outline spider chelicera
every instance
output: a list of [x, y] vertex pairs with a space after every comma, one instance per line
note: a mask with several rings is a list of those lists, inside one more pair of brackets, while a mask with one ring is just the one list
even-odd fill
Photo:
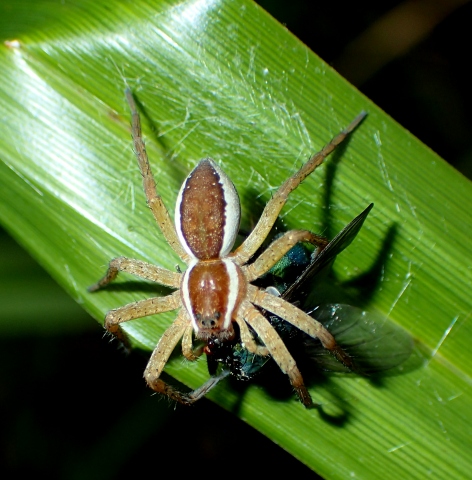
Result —
[[[157, 191], [142, 137], [140, 119], [132, 93], [127, 88], [126, 95], [132, 114], [132, 135], [147, 202], [168, 244], [188, 266], [186, 272], [173, 272], [143, 261], [121, 257], [111, 260], [106, 275], [88, 290], [92, 292], [102, 288], [115, 279], [120, 270], [177, 290], [172, 294], [138, 301], [107, 312], [104, 325], [108, 332], [125, 341], [126, 336], [120, 326], [123, 322], [172, 310], [179, 310], [176, 318], [161, 337], [151, 356], [144, 373], [145, 380], [152, 389], [183, 404], [191, 404], [203, 396], [220, 379], [216, 376], [201, 388], [185, 394], [163, 381], [160, 376], [175, 346], [182, 340], [182, 352], [188, 360], [195, 361], [205, 350], [193, 347], [193, 337], [206, 343], [231, 341], [238, 334], [245, 349], [254, 354], [272, 357], [289, 379], [302, 403], [307, 407], [313, 404], [296, 363], [276, 330], [258, 308], [273, 313], [319, 341], [331, 353], [348, 368], [352, 366], [350, 357], [339, 347], [334, 338], [322, 324], [290, 303], [255, 286], [252, 282], [262, 276], [298, 242], [314, 244], [320, 252], [328, 243], [324, 238], [306, 230], [290, 230], [277, 239], [252, 263], [248, 263], [267, 237], [289, 195], [356, 127], [367, 114], [362, 113], [319, 152], [313, 156], [272, 195], [254, 229], [241, 245], [231, 253], [239, 229], [240, 215], [240, 201], [233, 183], [211, 158], [201, 160], [184, 182], [177, 197], [174, 228], [167, 209]], [[255, 342], [255, 334], [263, 344]]]

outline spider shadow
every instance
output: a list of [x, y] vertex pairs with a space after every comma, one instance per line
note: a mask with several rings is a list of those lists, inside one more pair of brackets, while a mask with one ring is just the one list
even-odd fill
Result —
[[176, 290], [156, 283], [149, 282], [143, 279], [138, 280], [132, 280], [120, 281], [115, 283], [111, 283], [106, 286], [106, 290], [110, 292], [144, 293], [142, 294], [148, 293], [152, 294], [152, 297], [161, 297], [169, 295]]
[[[378, 253], [371, 266], [366, 271], [347, 281], [341, 282], [337, 279], [333, 271], [331, 271], [332, 280], [339, 288], [336, 293], [339, 295], [337, 300], [333, 299], [337, 303], [341, 303], [339, 299], [347, 294], [347, 298], [356, 302], [356, 306], [362, 308], [368, 306], [374, 295], [378, 290], [383, 271], [388, 263], [397, 233], [397, 225], [393, 222], [388, 228], [382, 241]], [[333, 232], [330, 205], [332, 205], [332, 200], [334, 188], [334, 181], [337, 169], [344, 151], [347, 146], [345, 141], [333, 154], [331, 159], [326, 166], [325, 188], [323, 194], [324, 203], [322, 223], [323, 229], [327, 234], [328, 238], [333, 238], [337, 232]], [[332, 299], [325, 299], [324, 303], [332, 303]]]

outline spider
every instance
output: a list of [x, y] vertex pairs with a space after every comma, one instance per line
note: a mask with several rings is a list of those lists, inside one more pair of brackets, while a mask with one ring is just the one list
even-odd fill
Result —
[[[193, 337], [205, 343], [232, 341], [238, 334], [244, 348], [256, 355], [271, 356], [288, 377], [300, 400], [307, 408], [313, 404], [298, 367], [278, 333], [259, 309], [264, 309], [285, 320], [310, 336], [319, 339], [322, 345], [347, 367], [351, 367], [351, 359], [338, 345], [332, 335], [317, 321], [290, 303], [255, 286], [251, 283], [262, 276], [298, 242], [311, 243], [320, 251], [329, 243], [324, 238], [306, 230], [291, 230], [276, 239], [253, 263], [248, 263], [267, 237], [290, 193], [352, 132], [365, 116], [364, 111], [319, 152], [313, 156], [272, 195], [254, 229], [240, 246], [231, 252], [239, 229], [240, 215], [240, 201], [233, 183], [211, 158], [202, 159], [184, 181], [176, 201], [174, 227], [167, 209], [157, 191], [142, 136], [139, 114], [132, 92], [128, 88], [125, 93], [132, 114], [132, 135], [147, 202], [168, 244], [188, 266], [185, 272], [173, 272], [140, 260], [119, 257], [111, 260], [106, 275], [89, 289], [92, 293], [107, 285], [123, 272], [176, 289], [172, 294], [138, 301], [107, 312], [104, 324], [106, 329], [124, 342], [127, 336], [120, 327], [123, 322], [177, 309], [177, 317], [161, 337], [151, 356], [144, 373], [147, 384], [155, 391], [185, 405], [191, 404], [203, 396], [221, 377], [215, 376], [199, 389], [186, 393], [180, 391], [163, 381], [160, 376], [175, 346], [182, 340], [182, 353], [189, 361], [195, 361], [205, 350], [193, 346]], [[253, 331], [263, 344], [256, 342]]]

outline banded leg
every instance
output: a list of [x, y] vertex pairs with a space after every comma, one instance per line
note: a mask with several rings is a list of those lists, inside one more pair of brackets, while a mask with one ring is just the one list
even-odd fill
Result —
[[146, 262], [134, 259], [130, 259], [125, 257], [118, 257], [110, 261], [107, 272], [104, 277], [95, 284], [88, 288], [88, 292], [94, 292], [104, 287], [114, 280], [115, 280], [119, 272], [126, 272], [141, 278], [148, 280], [173, 288], [179, 288], [180, 284], [181, 274], [150, 264]]
[[345, 351], [338, 345], [330, 332], [319, 322], [295, 306], [279, 297], [270, 294], [252, 285], [248, 285], [248, 297], [249, 301], [274, 314], [301, 330], [313, 338], [319, 339], [323, 346], [333, 354], [342, 364], [353, 370], [353, 364], [351, 359]]
[[170, 218], [168, 211], [162, 200], [161, 196], [157, 194], [156, 184], [151, 169], [144, 142], [142, 136], [141, 124], [135, 101], [130, 89], [125, 89], [126, 98], [130, 108], [132, 116], [132, 134], [136, 155], [141, 173], [143, 178], [143, 186], [147, 202], [164, 236], [171, 247], [179, 256], [182, 260], [188, 264], [189, 256], [182, 247], [178, 239], [173, 222]]
[[310, 395], [304, 384], [303, 378], [293, 358], [282, 340], [276, 331], [269, 322], [249, 301], [245, 300], [242, 305], [244, 318], [249, 325], [253, 328], [264, 343], [274, 360], [285, 374], [287, 374], [292, 385], [295, 389], [300, 400], [306, 407], [312, 407], [313, 403]]
[[235, 251], [235, 261], [241, 265], [245, 264], [256, 252], [272, 228], [281, 210], [285, 204], [290, 193], [299, 186], [302, 181], [315, 170], [336, 147], [345, 140], [348, 135], [356, 128], [367, 114], [363, 112], [350, 123], [346, 129], [342, 131], [336, 136], [319, 152], [312, 157], [293, 175], [283, 183], [268, 202], [257, 224], [254, 229], [245, 241]]
[[318, 247], [318, 253], [324, 249], [329, 244], [328, 240], [323, 237], [306, 230], [291, 230], [272, 242], [266, 250], [251, 264], [243, 266], [242, 268], [246, 275], [249, 283], [258, 278], [269, 270], [294, 246], [300, 242], [304, 242], [312, 244]]

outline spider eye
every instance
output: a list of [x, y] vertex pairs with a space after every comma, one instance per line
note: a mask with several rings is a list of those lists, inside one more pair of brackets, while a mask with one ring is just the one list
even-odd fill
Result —
[[216, 311], [210, 316], [202, 316], [199, 312], [196, 316], [197, 321], [200, 325], [203, 328], [208, 329], [212, 329], [218, 327], [218, 321], [221, 317], [221, 313], [217, 311]]

